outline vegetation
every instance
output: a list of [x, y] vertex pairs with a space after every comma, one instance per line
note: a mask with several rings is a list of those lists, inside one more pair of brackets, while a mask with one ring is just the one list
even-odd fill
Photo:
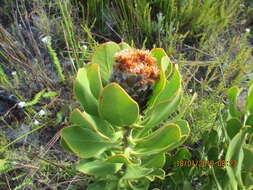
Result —
[[[96, 104], [98, 98], [80, 99], [78, 93], [84, 93], [87, 86], [78, 85], [78, 81], [83, 80], [81, 73], [96, 67], [90, 65], [98, 64], [101, 72], [103, 93], [110, 87], [109, 81], [112, 68], [103, 66], [105, 57], [100, 55], [112, 55], [112, 60], [119, 48], [128, 48], [150, 50], [159, 50], [157, 54], [151, 54], [159, 63], [159, 53], [164, 61], [168, 59], [181, 75], [181, 84], [182, 94], [180, 103], [170, 115], [168, 113], [157, 122], [152, 130], [144, 130], [147, 123], [143, 123], [143, 128], [139, 129], [141, 124], [136, 125], [134, 134], [139, 134], [143, 138], [161, 126], [189, 124], [191, 133], [184, 143], [177, 147], [159, 152], [166, 161], [158, 167], [143, 167], [146, 157], [137, 155], [131, 161], [125, 159], [123, 167], [121, 163], [124, 157], [115, 160], [122, 160], [108, 165], [121, 165], [115, 179], [109, 177], [114, 182], [124, 175], [131, 165], [125, 161], [134, 162], [141, 161], [133, 173], [142, 174], [143, 180], [127, 179], [128, 183], [121, 183], [122, 189], [144, 189], [148, 186], [145, 179], [151, 181], [148, 189], [215, 189], [222, 190], [251, 189], [253, 184], [252, 175], [252, 100], [252, 80], [253, 76], [252, 49], [253, 3], [249, 0], [167, 0], [135, 0], [129, 1], [89, 0], [85, 1], [75, 0], [18, 0], [14, 1], [2, 0], [0, 4], [0, 189], [85, 189], [94, 187], [96, 183], [109, 188], [108, 177], [94, 177], [86, 174], [96, 174], [82, 167], [75, 164], [79, 159], [72, 152], [87, 151], [81, 146], [77, 146], [80, 150], [73, 148], [70, 133], [75, 133], [73, 124], [78, 125], [80, 114], [76, 107], [90, 114], [95, 109], [84, 106]], [[125, 133], [123, 129], [114, 126], [124, 119], [125, 115], [111, 119], [110, 111], [103, 111], [103, 117], [112, 124], [116, 134]], [[105, 167], [104, 163], [115, 152], [110, 148], [99, 157], [92, 155], [84, 165], [93, 162], [101, 162], [100, 166]], [[121, 97], [128, 103], [138, 102], [128, 89], [124, 89], [131, 97]], [[113, 83], [108, 91], [110, 98], [115, 95], [110, 91], [125, 91]], [[117, 153], [121, 153], [125, 135], [121, 135], [115, 142], [120, 147]], [[105, 42], [113, 45], [114, 53], [99, 45]], [[92, 72], [88, 81], [99, 82], [93, 79], [100, 75]], [[157, 102], [154, 95], [147, 105], [151, 106]], [[99, 103], [107, 110], [110, 103]], [[159, 94], [159, 85], [152, 91]], [[157, 84], [162, 83], [161, 76]], [[124, 74], [116, 73], [123, 78]], [[146, 107], [140, 106], [143, 112]], [[66, 152], [63, 147], [71, 152]], [[146, 172], [152, 168], [152, 172]]]

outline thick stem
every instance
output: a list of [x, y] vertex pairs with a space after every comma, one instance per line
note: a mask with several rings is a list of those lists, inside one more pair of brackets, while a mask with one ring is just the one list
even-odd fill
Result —
[[124, 151], [127, 147], [128, 149], [129, 144], [128, 139], [131, 132], [131, 128], [130, 128], [127, 126], [123, 128], [126, 130], [124, 131], [123, 140], [123, 149]]

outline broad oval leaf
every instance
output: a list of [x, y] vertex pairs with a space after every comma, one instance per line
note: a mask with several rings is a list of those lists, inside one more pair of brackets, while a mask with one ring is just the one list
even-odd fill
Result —
[[115, 132], [111, 125], [106, 121], [101, 119], [101, 118], [87, 114], [86, 112], [82, 112], [78, 109], [75, 109], [71, 114], [70, 118], [71, 122], [79, 126], [89, 128], [95, 132], [102, 137], [108, 139], [108, 140], [112, 140], [114, 136]]
[[133, 152], [134, 154], [143, 155], [148, 155], [155, 154], [166, 151], [166, 149], [176, 144], [180, 141], [181, 135], [181, 131], [179, 126], [175, 124], [169, 124], [167, 125], [162, 127], [158, 129], [150, 135], [150, 136], [139, 139], [135, 139], [136, 146], [134, 147]]
[[78, 100], [81, 104], [85, 111], [89, 113], [94, 115], [98, 115], [98, 102], [97, 100], [92, 93], [90, 87], [90, 82], [88, 77], [86, 68], [81, 68], [83, 69], [79, 69], [77, 75], [76, 80], [74, 85], [74, 89], [75, 95]]
[[101, 154], [106, 150], [114, 146], [113, 145], [113, 144], [106, 140], [102, 138], [97, 134], [89, 129], [77, 126], [71, 126], [73, 127], [69, 127], [62, 129], [61, 134], [62, 137], [66, 143], [69, 148], [80, 157], [83, 158], [87, 158], [97, 156]]
[[112, 42], [108, 42], [99, 46], [96, 50], [90, 62], [100, 65], [101, 75], [103, 81], [106, 85], [109, 82], [111, 74], [113, 67], [114, 62], [115, 64], [115, 57], [114, 59], [115, 54], [121, 50], [117, 43]]
[[126, 93], [122, 87], [121, 87], [116, 83], [111, 83], [105, 87], [100, 98], [99, 103], [99, 111], [100, 115], [112, 124], [118, 126], [128, 126], [132, 124], [138, 119], [139, 115], [139, 107], [137, 103]]
[[87, 162], [87, 160], [82, 158], [76, 167], [78, 171], [83, 172], [83, 173], [97, 176], [101, 176], [112, 175], [119, 171], [121, 168], [123, 164], [115, 163], [111, 163], [98, 160]]

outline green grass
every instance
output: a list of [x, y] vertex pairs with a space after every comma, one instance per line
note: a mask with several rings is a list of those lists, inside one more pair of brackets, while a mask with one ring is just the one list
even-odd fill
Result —
[[[210, 0], [205, 1], [195, 0], [184, 1], [178, 0], [162, 1], [164, 0], [138, 0], [129, 2], [121, 0], [110, 3], [106, 0], [99, 1], [89, 1], [83, 4], [86, 19], [90, 24], [94, 25], [94, 30], [117, 41], [123, 40], [129, 43], [133, 41], [139, 47], [141, 47], [145, 41], [146, 47], [150, 48], [155, 44], [168, 50], [174, 47], [180, 38], [179, 35], [183, 35], [183, 40], [189, 44], [198, 42], [208, 39], [209, 37], [218, 35], [220, 31], [229, 26], [235, 24], [234, 20], [240, 14], [240, 9], [238, 9], [240, 1], [236, 0], [228, 1], [224, 0], [220, 1]], [[81, 5], [81, 0], [77, 2]]]
[[[110, 40], [118, 42], [125, 41], [135, 47], [142, 48], [163, 47], [174, 63], [178, 64], [183, 77], [183, 84], [185, 92], [179, 111], [181, 117], [189, 121], [192, 131], [191, 136], [186, 145], [192, 147], [199, 141], [204, 133], [220, 126], [219, 121], [220, 113], [226, 106], [225, 94], [227, 89], [233, 85], [239, 85], [244, 86], [246, 79], [251, 77], [253, 72], [251, 43], [252, 33], [245, 32], [245, 28], [253, 29], [252, 24], [253, 6], [250, 0], [241, 1], [237, 0], [208, 0], [204, 1], [198, 0], [140, 0], [130, 1], [88, 0], [84, 2], [79, 0], [35, 1], [20, 0], [18, 6], [12, 2], [5, 0], [0, 8], [0, 16], [8, 18], [9, 23], [0, 23], [0, 67], [0, 89], [16, 96], [19, 101], [30, 102], [30, 105], [24, 108], [24, 118], [14, 122], [9, 121], [6, 117], [1, 116], [0, 148], [0, 189], [23, 189], [27, 188], [38, 189], [56, 188], [61, 189], [82, 189], [92, 178], [79, 173], [70, 165], [77, 159], [59, 147], [59, 142], [55, 135], [64, 127], [69, 125], [68, 116], [73, 107], [77, 107], [75, 99], [72, 95], [73, 83], [77, 70], [90, 60], [91, 55], [98, 44]], [[17, 130], [22, 125], [27, 125], [31, 127], [30, 133], [23, 133], [11, 141], [3, 131], [8, 129]], [[185, 174], [190, 175], [192, 180], [203, 180], [207, 169], [198, 169]], [[162, 181], [154, 181], [153, 186], [166, 189], [167, 185], [173, 182], [173, 178], [169, 177]], [[19, 145], [18, 140], [38, 135], [37, 144], [30, 143]], [[51, 51], [39, 40], [46, 36], [50, 36], [52, 40]], [[175, 185], [174, 189], [182, 189], [183, 185], [190, 185], [186, 183]], [[47, 114], [43, 117], [38, 114], [41, 109], [46, 110]], [[203, 152], [193, 148], [194, 155], [203, 154]], [[7, 70], [16, 71], [16, 76], [8, 74]], [[3, 161], [8, 163], [7, 168], [1, 167]], [[39, 129], [34, 124], [35, 120], [40, 122]], [[28, 165], [40, 168], [38, 171]], [[46, 89], [46, 93], [40, 94], [44, 89]], [[174, 167], [172, 171], [178, 171]], [[18, 27], [18, 22], [22, 27]], [[185, 175], [183, 179], [188, 179]], [[61, 83], [64, 79], [65, 83]]]

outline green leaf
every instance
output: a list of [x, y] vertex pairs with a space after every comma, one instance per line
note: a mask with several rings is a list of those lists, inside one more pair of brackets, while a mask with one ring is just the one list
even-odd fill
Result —
[[111, 177], [110, 175], [110, 179], [103, 179], [103, 178], [100, 180], [95, 180], [93, 183], [89, 184], [87, 190], [116, 190], [118, 188], [118, 184], [119, 180], [115, 177]]
[[161, 102], [156, 105], [150, 114], [147, 121], [144, 123], [140, 123], [145, 126], [141, 132], [140, 136], [145, 136], [149, 130], [153, 127], [157, 125], [162, 121], [168, 117], [169, 115], [175, 111], [176, 111], [178, 105], [179, 105], [181, 98], [181, 97], [179, 94], [174, 97], [174, 98], [164, 101]]
[[6, 171], [7, 165], [6, 160], [2, 159], [0, 159], [0, 174], [2, 174]]
[[249, 135], [249, 143], [247, 143], [253, 147], [253, 133]]
[[108, 158], [105, 162], [114, 163], [121, 163], [134, 165], [127, 157], [126, 155], [122, 154], [118, 154], [114, 155]]
[[109, 82], [113, 67], [113, 66], [115, 62], [115, 58], [114, 57], [116, 53], [120, 51], [120, 47], [116, 43], [112, 42], [108, 42], [99, 46], [96, 50], [90, 62], [100, 65], [101, 73], [101, 75], [103, 82], [107, 84]]
[[70, 117], [71, 122], [79, 126], [89, 128], [95, 132], [102, 137], [107, 139], [111, 141], [114, 136], [115, 132], [111, 125], [107, 122], [106, 121], [99, 118], [100, 117], [92, 116], [90, 115], [85, 112], [82, 113], [79, 109], [75, 109], [72, 113]]
[[208, 157], [209, 162], [211, 160], [213, 160], [215, 162], [217, 162], [219, 157], [219, 150], [217, 146], [214, 146], [210, 147], [207, 153]]
[[62, 147], [67, 151], [73, 153], [74, 153], [68, 145], [63, 138], [61, 138], [60, 143], [61, 147]]
[[181, 137], [181, 131], [179, 126], [175, 124], [169, 124], [165, 126], [158, 129], [149, 136], [144, 138], [138, 139], [135, 140], [136, 146], [135, 145], [133, 154], [142, 155], [148, 155], [157, 154], [165, 151], [169, 149], [174, 145], [178, 143]]
[[163, 101], [169, 100], [170, 99], [177, 95], [178, 92], [181, 88], [181, 77], [179, 72], [177, 68], [175, 68], [174, 71], [173, 75], [169, 78], [164, 90], [163, 91], [160, 96], [159, 99], [160, 102]]
[[105, 87], [100, 98], [99, 103], [99, 111], [100, 115], [112, 124], [114, 125], [121, 126], [128, 126], [132, 124], [138, 119], [139, 115], [139, 109], [138, 105], [117, 83], [111, 83]]
[[248, 116], [246, 121], [245, 125], [248, 125], [253, 127], [253, 114], [252, 114]]
[[191, 183], [190, 183], [187, 179], [183, 181], [183, 188], [181, 189], [193, 190], [192, 187]]
[[188, 137], [189, 137], [190, 133], [190, 128], [188, 122], [184, 120], [180, 120], [174, 123], [176, 124], [176, 125], [180, 127], [181, 133], [181, 137], [179, 141], [177, 143], [170, 147], [170, 151], [171, 150], [183, 144]]
[[144, 156], [142, 159], [142, 166], [146, 167], [147, 168], [162, 168], [164, 165], [166, 161], [165, 153], [163, 153], [159, 154], [150, 156]]
[[[147, 190], [149, 189], [150, 181], [148, 179], [144, 178], [140, 179], [142, 180], [127, 180], [128, 185], [124, 187], [121, 187], [121, 189], [131, 190]], [[130, 186], [130, 189], [129, 188]]]
[[253, 114], [253, 85], [251, 85], [249, 89], [247, 98], [246, 102], [246, 106], [247, 108], [250, 112], [251, 113]]
[[151, 109], [147, 109], [147, 111], [145, 114], [143, 121], [140, 122], [140, 125], [145, 125], [144, 129], [140, 131], [139, 135], [143, 136], [144, 135], [153, 127], [160, 123], [161, 121], [165, 119], [172, 113], [176, 110], [178, 105], [180, 102], [181, 98], [180, 93], [181, 95], [181, 79], [180, 74], [177, 68], [175, 68], [174, 71], [173, 75], [168, 80], [164, 89], [156, 100], [155, 104], [153, 105]]
[[46, 90], [47, 89], [44, 89], [42, 90], [35, 95], [33, 99], [34, 100], [32, 100], [28, 102], [25, 102], [27, 103], [23, 106], [26, 107], [32, 106], [38, 103], [41, 98], [41, 96], [42, 98], [44, 94]]
[[50, 91], [45, 93], [41, 96], [44, 98], [52, 98], [58, 95], [58, 93], [53, 91]]
[[[156, 100], [156, 102], [154, 106], [146, 113], [146, 119], [144, 120], [145, 126], [146, 125], [155, 125], [159, 123], [162, 120], [169, 116], [169, 114], [173, 112], [176, 108], [179, 102], [179, 98], [175, 96], [179, 96], [180, 92], [181, 82], [180, 75], [177, 69], [175, 67], [174, 71], [173, 76], [169, 79], [165, 85], [165, 87], [161, 92]], [[149, 123], [145, 123], [145, 121], [149, 119]], [[153, 120], [155, 121], [152, 121], [152, 117], [153, 115]], [[169, 108], [169, 110], [171, 111], [167, 112]], [[157, 112], [162, 112], [162, 114], [160, 113]]]
[[90, 184], [88, 184], [87, 190], [107, 190], [105, 189], [107, 182], [105, 181], [95, 181], [94, 183]]
[[190, 128], [188, 122], [185, 120], [179, 120], [174, 123], [176, 124], [180, 127], [181, 131], [181, 135], [183, 136], [187, 136], [187, 138], [190, 134]]
[[239, 132], [242, 126], [241, 122], [236, 118], [232, 118], [226, 122], [227, 126], [226, 128], [227, 132], [227, 133], [231, 140], [238, 132]]
[[89, 81], [89, 83], [90, 89], [94, 97], [97, 99], [100, 97], [101, 93], [103, 88], [101, 79], [99, 65], [97, 64], [87, 64], [85, 67], [87, 73], [87, 77]]
[[[203, 143], [206, 148], [207, 152], [211, 147], [215, 146], [219, 146], [218, 141], [219, 143], [219, 139], [217, 131], [213, 129], [212, 128], [210, 132], [206, 131], [203, 136], [203, 141], [204, 139]], [[210, 143], [211, 142], [213, 143]]]
[[176, 111], [178, 105], [179, 105], [181, 98], [181, 96], [176, 96], [170, 100], [163, 101], [156, 105], [154, 107], [147, 115], [146, 118], [139, 124], [145, 126], [144, 128], [138, 131], [135, 135], [135, 137], [143, 137], [147, 135], [150, 129], [159, 124], [162, 120], [166, 119], [169, 115], [175, 111]]
[[159, 168], [160, 169], [156, 169], [147, 176], [145, 177], [147, 178], [151, 181], [153, 181], [156, 179], [154, 178], [159, 178], [160, 180], [164, 180], [166, 175], [165, 171], [163, 169]]
[[227, 94], [229, 101], [229, 110], [232, 117], [235, 117], [240, 118], [241, 114], [238, 110], [237, 107], [237, 98], [240, 92], [239, 88], [237, 87], [232, 87], [228, 90]]
[[190, 160], [191, 158], [191, 154], [187, 148], [182, 148], [180, 149], [179, 149], [173, 157], [172, 159], [172, 163], [175, 167], [177, 165], [177, 161], [184, 160]]
[[161, 61], [161, 64], [165, 73], [167, 79], [172, 73], [173, 71], [173, 65], [170, 59], [168, 58], [170, 57], [164, 56]]
[[82, 159], [76, 167], [78, 171], [82, 172], [86, 174], [92, 175], [99, 176], [113, 175], [114, 174], [120, 170], [123, 164], [113, 163], [104, 162], [99, 160], [91, 161], [90, 162], [85, 159]]
[[155, 48], [150, 51], [152, 52], [150, 52], [153, 57], [157, 59], [156, 60], [159, 66], [161, 63], [161, 61], [164, 56], [167, 56], [166, 51], [165, 53], [164, 49], [160, 48]]
[[[208, 188], [211, 190], [215, 188], [216, 186], [217, 188], [217, 190], [231, 189], [230, 184], [229, 185], [230, 180], [227, 174], [227, 171], [224, 169], [226, 168], [220, 167], [216, 164], [212, 169], [211, 167], [212, 173], [215, 179], [214, 180], [215, 182], [213, 188]], [[209, 184], [213, 184], [211, 180]], [[206, 189], [208, 189], [207, 187]]]
[[113, 145], [113, 144], [102, 138], [96, 133], [86, 128], [75, 126], [71, 126], [73, 127], [69, 127], [62, 129], [61, 134], [61, 135], [66, 143], [70, 149], [80, 157], [83, 158], [87, 158], [97, 156], [101, 154], [106, 150], [114, 146]]
[[127, 43], [123, 42], [122, 42], [118, 44], [121, 50], [130, 49], [132, 49]]
[[147, 105], [148, 109], [152, 108], [152, 107], [155, 103], [159, 96], [161, 94], [165, 87], [166, 83], [166, 78], [165, 74], [164, 69], [161, 64], [160, 67], [160, 77], [159, 81], [155, 83], [153, 90], [153, 92], [147, 103]]
[[169, 77], [172, 72], [173, 68], [173, 66], [170, 59], [169, 58], [164, 50], [165, 49], [159, 48], [155, 48], [151, 50], [151, 54], [156, 60], [158, 65], [161, 66], [162, 66], [164, 72], [166, 77]]
[[241, 174], [242, 165], [244, 156], [242, 147], [245, 141], [245, 137], [247, 129], [245, 126], [239, 133], [237, 133], [231, 141], [228, 147], [227, 153], [225, 157], [225, 160], [229, 162], [229, 161], [234, 160], [237, 162], [236, 167], [226, 167], [227, 172], [230, 179], [230, 184], [233, 190], [237, 190], [237, 186], [238, 184], [242, 186], [243, 186]]
[[151, 173], [154, 170], [151, 168], [146, 168], [139, 166], [135, 166], [127, 165], [126, 171], [125, 174], [122, 178], [122, 179], [126, 179], [128, 180], [132, 179], [136, 179], [144, 177]]
[[[243, 166], [243, 171], [242, 176], [243, 174], [243, 179], [246, 179], [248, 175], [251, 175], [252, 177], [253, 173], [253, 158], [252, 160], [253, 156], [253, 147], [251, 147], [248, 145], [244, 147], [243, 148], [244, 155]], [[247, 184], [245, 185], [249, 185], [251, 184]]]
[[85, 68], [81, 68], [83, 69], [79, 69], [77, 75], [76, 80], [74, 85], [74, 89], [75, 95], [78, 100], [81, 104], [85, 111], [89, 113], [94, 115], [98, 115], [98, 104], [97, 100], [93, 95], [90, 88], [90, 83], [89, 79], [87, 75], [87, 69]]

